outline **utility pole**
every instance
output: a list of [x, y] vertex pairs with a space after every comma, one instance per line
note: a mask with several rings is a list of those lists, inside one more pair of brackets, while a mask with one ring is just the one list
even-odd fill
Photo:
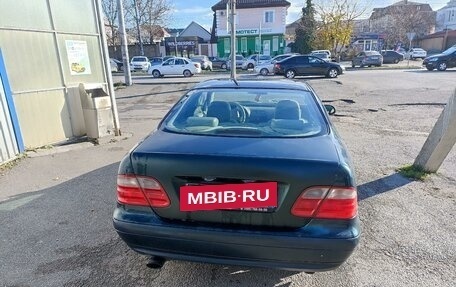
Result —
[[132, 85], [132, 81], [130, 67], [129, 59], [128, 46], [125, 27], [124, 13], [122, 0], [117, 0], [119, 21], [119, 30], [121, 42], [121, 46], [122, 56], [124, 71], [125, 79], [125, 83], [128, 87]]
[[137, 0], [133, 0], [134, 2], [135, 13], [136, 21], [136, 25], [137, 29], [138, 37], [140, 48], [140, 55], [143, 56], [144, 56], [144, 52], [142, 40], [140, 26], [139, 12], [138, 9]]
[[230, 16], [231, 36], [231, 78], [232, 80], [236, 80], [236, 29], [235, 21], [236, 9], [236, 0], [230, 0]]

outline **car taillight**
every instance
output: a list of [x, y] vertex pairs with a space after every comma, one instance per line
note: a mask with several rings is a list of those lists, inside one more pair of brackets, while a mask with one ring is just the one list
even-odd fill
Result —
[[276, 69], [280, 69], [280, 64], [275, 64], [274, 67]]
[[194, 64], [195, 68], [198, 68], [198, 64]]
[[170, 205], [170, 201], [166, 193], [158, 181], [153, 178], [149, 177], [130, 175], [117, 175], [117, 198], [118, 202], [124, 204], [157, 207], [166, 207]]
[[299, 217], [310, 217], [324, 219], [351, 219], [355, 217], [357, 213], [357, 190], [353, 187], [332, 187], [320, 186], [318, 187], [311, 187], [302, 192], [294, 204], [291, 210], [292, 214]]

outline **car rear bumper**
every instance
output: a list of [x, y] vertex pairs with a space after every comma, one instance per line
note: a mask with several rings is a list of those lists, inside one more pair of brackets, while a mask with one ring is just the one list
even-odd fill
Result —
[[133, 250], [146, 255], [159, 256], [169, 259], [192, 261], [219, 264], [238, 265], [313, 272], [314, 271], [325, 271], [337, 268], [351, 255], [359, 240], [359, 224], [357, 219], [332, 226], [326, 222], [313, 220], [306, 227], [295, 230], [280, 231], [266, 230], [251, 230], [244, 228], [237, 228], [229, 229], [221, 226], [193, 225], [164, 221], [152, 213], [136, 213], [121, 206], [114, 211], [114, 226], [119, 235]]

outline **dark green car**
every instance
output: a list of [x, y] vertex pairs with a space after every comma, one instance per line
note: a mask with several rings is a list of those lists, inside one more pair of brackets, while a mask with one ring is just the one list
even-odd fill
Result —
[[211, 80], [197, 85], [186, 93], [166, 115], [156, 130], [136, 146], [121, 162], [117, 180], [117, 206], [114, 212], [114, 226], [120, 237], [135, 251], [151, 256], [148, 266], [158, 268], [167, 260], [183, 260], [212, 263], [275, 268], [310, 272], [331, 270], [338, 267], [350, 256], [358, 242], [360, 236], [357, 209], [357, 193], [354, 172], [348, 153], [330, 121], [327, 111], [309, 85], [290, 81], [251, 81]]

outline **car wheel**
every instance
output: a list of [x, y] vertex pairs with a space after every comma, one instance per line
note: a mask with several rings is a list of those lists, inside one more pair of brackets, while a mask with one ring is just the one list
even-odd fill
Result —
[[338, 76], [338, 72], [336, 68], [332, 68], [328, 71], [327, 76], [327, 77], [332, 78], [336, 78]]
[[158, 70], [154, 70], [153, 69], [152, 74], [154, 78], [158, 78], [162, 75], [161, 74]]
[[253, 69], [254, 67], [255, 66], [251, 63], [250, 62], [247, 66], [247, 69]]
[[264, 76], [267, 76], [269, 73], [268, 69], [264, 68], [260, 70], [260, 74]]
[[183, 75], [185, 76], [183, 77], [188, 77], [192, 76], [192, 73], [188, 70], [184, 70]]
[[295, 71], [291, 69], [289, 71], [288, 69], [285, 73], [285, 77], [289, 79], [293, 79], [296, 75]]
[[438, 64], [438, 68], [436, 68], [440, 71], [445, 71], [447, 68], [447, 64], [444, 62], [442, 62]]
[[395, 64], [399, 63], [399, 59], [394, 59], [394, 64]]
[[435, 69], [431, 67], [427, 67], [425, 68], [429, 71], [433, 71]]
[[226, 64], [222, 64], [221, 67], [221, 69], [227, 69], [227, 65]]

